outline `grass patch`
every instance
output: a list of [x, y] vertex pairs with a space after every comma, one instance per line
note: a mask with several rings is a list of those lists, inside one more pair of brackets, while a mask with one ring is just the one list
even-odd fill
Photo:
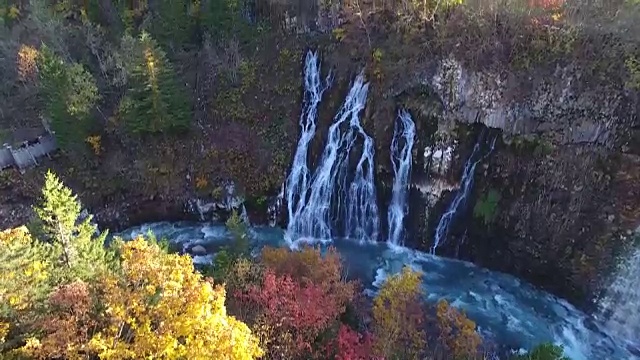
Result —
[[476, 203], [473, 210], [474, 217], [482, 220], [485, 225], [491, 224], [495, 219], [497, 212], [498, 204], [501, 198], [500, 193], [496, 190], [492, 189], [488, 191], [490, 192], [484, 194]]

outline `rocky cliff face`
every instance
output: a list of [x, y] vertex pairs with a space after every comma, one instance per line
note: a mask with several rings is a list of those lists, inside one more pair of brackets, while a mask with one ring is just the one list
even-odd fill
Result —
[[470, 71], [452, 57], [445, 57], [390, 93], [398, 102], [407, 105], [422, 124], [420, 147], [414, 150], [414, 192], [422, 196], [412, 204], [410, 219], [412, 246], [428, 249], [433, 245], [434, 232], [443, 213], [460, 187], [460, 178], [464, 165], [480, 133], [493, 130], [500, 138], [496, 150], [478, 166], [472, 195], [459, 209], [454, 217], [447, 241], [437, 250], [439, 254], [467, 259], [490, 268], [515, 274], [584, 306], [597, 292], [604, 276], [615, 262], [616, 256], [625, 250], [632, 230], [640, 223], [637, 204], [640, 199], [639, 154], [635, 149], [638, 133], [637, 105], [633, 97], [622, 88], [590, 88], [578, 70], [570, 66], [557, 67], [547, 76], [520, 78], [488, 71]]

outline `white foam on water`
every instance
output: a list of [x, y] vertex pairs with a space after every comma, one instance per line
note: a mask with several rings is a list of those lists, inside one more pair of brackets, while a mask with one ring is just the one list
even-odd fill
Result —
[[192, 257], [194, 264], [203, 265], [209, 265], [213, 263], [214, 257], [215, 256], [208, 254], [210, 255], [196, 255], [192, 256]]
[[223, 226], [203, 226], [200, 231], [203, 235], [205, 239], [208, 238], [218, 239], [221, 238], [228, 236], [228, 230]]

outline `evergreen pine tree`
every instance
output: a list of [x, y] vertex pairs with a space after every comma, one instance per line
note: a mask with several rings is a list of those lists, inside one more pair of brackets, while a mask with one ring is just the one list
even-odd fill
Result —
[[38, 71], [41, 89], [44, 96], [46, 108], [46, 115], [50, 118], [52, 127], [59, 145], [64, 148], [69, 148], [75, 145], [83, 144], [90, 130], [91, 124], [90, 112], [99, 98], [97, 86], [93, 77], [81, 64], [67, 64], [51, 50], [43, 44], [38, 57]]
[[88, 280], [94, 278], [96, 274], [106, 271], [113, 263], [113, 254], [105, 248], [106, 231], [96, 236], [97, 230], [96, 225], [90, 224], [93, 217], [89, 216], [81, 220], [80, 215], [81, 206], [75, 195], [50, 171], [46, 175], [42, 202], [34, 208], [37, 218], [34, 227], [34, 233], [38, 235], [42, 241], [52, 244], [57, 258], [60, 263], [58, 276], [60, 281], [75, 280], [75, 279]]
[[164, 46], [171, 48], [194, 42], [197, 26], [197, 20], [199, 15], [200, 1], [188, 0], [159, 0], [157, 6], [157, 12], [151, 25], [151, 31], [154, 37]]
[[241, 8], [240, 0], [209, 0], [202, 4], [201, 25], [204, 30], [217, 37], [227, 37], [234, 34], [237, 35], [238, 28], [242, 23], [240, 16]]
[[159, 133], [173, 131], [184, 131], [188, 130], [191, 116], [189, 103], [184, 91], [179, 84], [170, 63], [166, 58], [166, 54], [160, 49], [148, 33], [143, 33], [136, 48], [135, 63], [131, 71], [130, 87], [127, 94], [120, 104], [120, 111], [128, 129], [134, 134], [151, 133]]
[[234, 208], [231, 215], [228, 219], [225, 224], [227, 228], [231, 233], [233, 238], [231, 252], [233, 258], [245, 257], [249, 255], [249, 235], [247, 226]]

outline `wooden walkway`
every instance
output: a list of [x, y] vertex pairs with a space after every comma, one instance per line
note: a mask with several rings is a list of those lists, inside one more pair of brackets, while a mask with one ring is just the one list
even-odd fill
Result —
[[57, 145], [54, 137], [50, 134], [47, 134], [40, 136], [30, 144], [16, 148], [6, 144], [0, 149], [0, 170], [15, 166], [21, 171], [23, 171], [27, 168], [38, 165], [38, 158], [48, 155], [57, 149]]

